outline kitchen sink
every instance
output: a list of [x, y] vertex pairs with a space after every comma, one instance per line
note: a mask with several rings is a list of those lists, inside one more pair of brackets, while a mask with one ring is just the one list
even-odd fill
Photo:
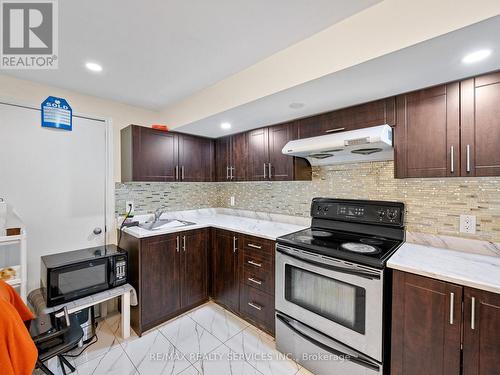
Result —
[[184, 227], [186, 226], [195, 225], [195, 223], [181, 220], [173, 219], [159, 219], [161, 220], [145, 222], [140, 224], [139, 223], [139, 227], [150, 231], [154, 231], [172, 228]]

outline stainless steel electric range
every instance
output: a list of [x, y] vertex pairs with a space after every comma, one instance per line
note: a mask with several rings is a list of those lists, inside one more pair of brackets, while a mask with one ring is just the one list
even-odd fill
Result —
[[404, 203], [394, 202], [314, 198], [311, 207], [312, 224], [310, 228], [278, 238], [276, 250], [276, 340], [278, 350], [291, 355], [297, 361], [316, 374], [321, 375], [333, 374], [354, 375], [383, 374], [388, 370], [390, 314], [390, 278], [385, 267], [386, 261], [404, 241]]

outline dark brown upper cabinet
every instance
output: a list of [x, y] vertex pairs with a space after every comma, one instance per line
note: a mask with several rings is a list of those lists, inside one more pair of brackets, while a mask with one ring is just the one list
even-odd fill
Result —
[[452, 83], [397, 96], [397, 126], [395, 130], [396, 177], [400, 178], [413, 177], [435, 177], [460, 176], [459, 164], [460, 160], [459, 124], [460, 120], [459, 107], [459, 83]]
[[269, 127], [257, 129], [249, 132], [247, 136], [248, 146], [248, 156], [247, 179], [255, 181], [276, 181], [299, 180], [306, 180], [311, 179], [311, 168], [308, 162], [304, 159], [287, 156], [282, 154], [282, 149], [288, 142], [297, 138], [297, 127], [295, 121]]
[[500, 72], [489, 74], [397, 96], [397, 126], [395, 130], [396, 178], [417, 177], [445, 177], [500, 176], [500, 153], [497, 148], [500, 141]]
[[215, 142], [216, 154], [216, 181], [246, 181], [247, 153], [247, 145], [246, 132], [225, 137], [219, 138]]
[[209, 181], [213, 181], [214, 165], [214, 141], [208, 138], [200, 137], [184, 134], [177, 134], [178, 140], [178, 148], [179, 152], [178, 161], [178, 180], [190, 182]]
[[181, 181], [212, 181], [213, 179], [215, 161], [213, 140], [206, 138], [172, 132], [165, 132], [135, 125], [131, 125], [121, 130], [121, 162], [122, 182], [139, 181], [156, 181], [160, 182]]
[[393, 97], [358, 105], [297, 120], [298, 126], [298, 139], [306, 138], [339, 132], [386, 124], [393, 126], [395, 125], [395, 98]]
[[160, 131], [139, 126], [131, 125], [121, 130], [121, 166], [122, 182], [137, 181], [158, 181], [163, 182], [176, 181], [178, 160], [178, 144], [176, 135], [173, 133]]
[[500, 139], [500, 71], [462, 81], [461, 88], [461, 176], [500, 176], [500, 153], [499, 149]]

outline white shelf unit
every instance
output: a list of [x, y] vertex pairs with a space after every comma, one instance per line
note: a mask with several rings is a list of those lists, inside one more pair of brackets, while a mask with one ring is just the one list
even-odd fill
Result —
[[[27, 237], [24, 225], [15, 212], [9, 207], [7, 209], [6, 217], [0, 227], [0, 270], [8, 267], [13, 268], [16, 272], [15, 276], [5, 281], [16, 289], [23, 300], [26, 302], [27, 290]], [[1, 227], [10, 228], [21, 228], [21, 234], [17, 235], [7, 236], [4, 228]]]

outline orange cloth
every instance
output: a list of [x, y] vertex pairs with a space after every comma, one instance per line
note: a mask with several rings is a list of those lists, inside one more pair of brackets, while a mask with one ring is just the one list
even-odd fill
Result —
[[0, 279], [0, 374], [5, 375], [31, 375], [35, 366], [36, 361], [38, 354], [37, 349], [23, 321], [30, 320], [35, 317], [24, 303], [20, 297], [10, 285]]

